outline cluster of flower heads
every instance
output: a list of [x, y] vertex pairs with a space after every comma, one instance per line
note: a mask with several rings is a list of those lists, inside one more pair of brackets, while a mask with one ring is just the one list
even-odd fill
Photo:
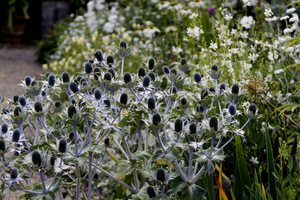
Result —
[[[76, 76], [70, 76], [67, 71], [59, 75], [47, 73], [42, 81], [34, 80], [30, 77], [26, 77], [22, 84], [26, 92], [23, 96], [15, 96], [9, 101], [10, 107], [5, 109], [1, 115], [0, 164], [2, 166], [0, 179], [4, 185], [34, 195], [48, 196], [58, 191], [59, 195], [71, 184], [71, 188], [76, 192], [76, 198], [79, 198], [82, 185], [80, 179], [84, 178], [88, 179], [88, 196], [96, 195], [106, 195], [98, 191], [98, 183], [102, 188], [106, 185], [106, 191], [111, 191], [109, 186], [113, 180], [125, 187], [132, 195], [153, 197], [180, 194], [172, 194], [166, 185], [178, 176], [181, 181], [194, 185], [204, 174], [214, 172], [214, 163], [224, 160], [224, 149], [236, 135], [242, 135], [242, 130], [251, 120], [257, 116], [257, 106], [253, 104], [246, 108], [244, 113], [248, 119], [241, 127], [235, 116], [240, 114], [240, 104], [246, 93], [237, 82], [230, 87], [226, 84], [217, 82], [223, 73], [216, 64], [212, 65], [208, 73], [214, 83], [210, 88], [202, 82], [202, 75], [198, 72], [191, 74], [191, 64], [184, 58], [173, 67], [160, 65], [152, 57], [134, 74], [127, 72], [123, 73], [125, 58], [131, 53], [130, 48], [126, 42], [122, 41], [116, 51], [122, 60], [121, 68], [114, 57], [110, 55], [103, 55], [99, 49], [94, 53], [95, 57], [84, 64], [84, 71]], [[32, 185], [31, 176], [37, 173], [40, 175], [41, 189], [36, 190]], [[189, 156], [189, 163], [185, 164], [182, 159], [185, 151]], [[31, 187], [24, 187], [25, 181], [29, 180]], [[158, 160], [165, 160], [166, 164], [158, 164]], [[167, 163], [172, 163], [173, 168], [169, 168]], [[102, 176], [101, 181], [94, 178]], [[6, 175], [5, 171], [10, 171], [10, 175]], [[132, 179], [123, 179], [129, 175]], [[48, 178], [47, 188], [44, 183]], [[85, 170], [79, 174], [79, 169]], [[155, 189], [157, 183], [160, 187]], [[187, 167], [187, 172], [182, 169]], [[195, 80], [190, 83], [191, 78]]]

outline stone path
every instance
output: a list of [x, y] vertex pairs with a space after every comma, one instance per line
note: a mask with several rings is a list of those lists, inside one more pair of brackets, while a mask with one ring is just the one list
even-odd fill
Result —
[[36, 79], [39, 79], [39, 74], [46, 72], [42, 68], [42, 64], [35, 62], [35, 58], [34, 54], [38, 47], [33, 46], [15, 45], [0, 45], [0, 96], [10, 98], [16, 94], [20, 95], [24, 94], [24, 90], [19, 85], [22, 81], [28, 75], [32, 77], [36, 77]]

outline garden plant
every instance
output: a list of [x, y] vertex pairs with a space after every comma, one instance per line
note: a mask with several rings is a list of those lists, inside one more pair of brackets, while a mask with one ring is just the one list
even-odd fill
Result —
[[299, 92], [299, 20], [296, 2], [288, 6], [289, 2], [252, 0], [226, 2], [220, 1], [193, 1], [149, 1], [107, 2], [94, 0], [88, 4], [88, 13], [76, 16], [60, 39], [58, 48], [47, 66], [52, 70], [37, 80], [29, 76], [25, 77], [21, 85], [25, 90], [24, 95], [16, 95], [11, 98], [1, 97], [0, 134], [0, 182], [1, 198], [9, 198], [12, 193], [19, 194], [22, 199], [218, 199], [296, 199], [300, 194], [299, 147], [300, 143]]

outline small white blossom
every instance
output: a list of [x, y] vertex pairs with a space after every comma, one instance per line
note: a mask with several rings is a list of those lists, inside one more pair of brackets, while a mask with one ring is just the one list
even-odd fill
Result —
[[228, 14], [225, 14], [224, 19], [228, 21], [232, 19], [233, 18], [231, 14], [230, 13], [226, 13]]
[[178, 47], [174, 47], [173, 45], [172, 50], [173, 52], [178, 54], [182, 52], [183, 50], [180, 46]]
[[250, 53], [248, 57], [251, 61], [255, 62], [259, 56], [259, 55], [254, 53]]
[[199, 39], [200, 34], [204, 33], [202, 32], [204, 31], [200, 28], [196, 26], [194, 28], [190, 28], [190, 26], [187, 30], [187, 32], [188, 36], [198, 39]]
[[218, 47], [217, 43], [211, 43], [209, 47], [211, 49], [216, 50]]
[[285, 71], [282, 69], [277, 69], [279, 70], [275, 70], [274, 73], [275, 74], [279, 74]]
[[254, 164], [259, 164], [258, 158], [257, 157], [253, 157], [253, 155], [250, 160], [250, 162], [252, 162]]
[[292, 13], [297, 10], [294, 8], [289, 8], [291, 9], [287, 9], [286, 12], [287, 13]]
[[254, 21], [252, 16], [244, 16], [241, 20], [240, 24], [241, 22], [241, 24], [244, 28], [248, 29], [252, 26], [251, 25], [255, 24], [255, 19]]
[[251, 6], [249, 0], [243, 0], [244, 7], [249, 6]]
[[198, 13], [192, 13], [189, 17], [190, 19], [194, 19], [194, 18], [198, 17]]
[[288, 19], [290, 17], [288, 16], [284, 16], [280, 18], [281, 21], [284, 20]]
[[292, 16], [293, 17], [289, 19], [289, 22], [298, 22], [299, 20], [299, 16], [297, 14], [293, 14]]
[[271, 17], [273, 14], [272, 10], [270, 8], [266, 8], [268, 9], [265, 9], [264, 14], [266, 17]]

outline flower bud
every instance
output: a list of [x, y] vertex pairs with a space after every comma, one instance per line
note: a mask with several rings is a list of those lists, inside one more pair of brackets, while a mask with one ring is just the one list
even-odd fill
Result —
[[111, 63], [114, 63], [114, 59], [112, 55], [108, 55], [106, 59], [107, 65]]
[[213, 116], [212, 116], [209, 121], [209, 127], [215, 129], [213, 130], [218, 131], [218, 121], [217, 117]]
[[151, 79], [151, 81], [155, 81], [155, 73], [151, 71], [151, 72], [148, 73], [148, 75]]
[[212, 72], [213, 71], [216, 71], [216, 73], [219, 69], [217, 65], [215, 64], [214, 63], [211, 67]]
[[230, 104], [232, 103], [228, 102], [225, 104], [225, 108], [228, 109]]
[[115, 73], [114, 69], [110, 69], [106, 72], [110, 72], [112, 76], [112, 78], [115, 78]]
[[182, 97], [180, 101], [181, 105], [184, 106], [188, 104], [188, 101], [186, 97]]
[[200, 105], [196, 107], [196, 111], [200, 113], [202, 113], [204, 110], [204, 106]]
[[48, 85], [52, 87], [55, 85], [55, 75], [51, 74], [48, 76]]
[[26, 76], [25, 78], [25, 82], [26, 86], [30, 86], [32, 80], [30, 76]]
[[20, 133], [19, 129], [15, 129], [13, 132], [12, 137], [12, 141], [15, 142], [19, 142], [20, 137]]
[[18, 176], [19, 173], [17, 168], [15, 168], [11, 170], [10, 174], [10, 178], [13, 180], [15, 180]]
[[175, 75], [177, 75], [177, 70], [174, 68], [173, 68], [169, 71]]
[[16, 106], [14, 110], [14, 116], [17, 117], [19, 116], [22, 110], [21, 107], [17, 106]]
[[126, 41], [125, 42], [124, 40], [120, 42], [119, 45], [120, 48], [127, 49], [128, 45]]
[[102, 91], [98, 88], [97, 87], [94, 91], [94, 95], [96, 100], [100, 100], [102, 95], [101, 92]]
[[38, 112], [42, 112], [43, 110], [42, 104], [40, 102], [36, 102], [34, 105], [35, 111]]
[[69, 139], [72, 140], [73, 140], [74, 136], [74, 132], [70, 132], [69, 135]]
[[214, 87], [210, 87], [209, 90], [211, 93], [215, 93], [215, 88]]
[[156, 113], [155, 113], [152, 118], [153, 125], [157, 126], [161, 121], [161, 117], [160, 114]]
[[63, 72], [62, 77], [62, 79], [63, 83], [67, 83], [70, 82], [70, 76], [68, 72]]
[[106, 107], [109, 107], [110, 109], [111, 103], [109, 99], [105, 99], [104, 101], [104, 105], [105, 103]]
[[87, 74], [93, 73], [91, 72], [93, 71], [92, 64], [90, 62], [86, 62], [84, 66], [85, 72]]
[[103, 55], [101, 51], [100, 50], [96, 50], [96, 51], [94, 55], [99, 62], [103, 61]]
[[195, 82], [200, 83], [202, 78], [200, 74], [201, 73], [195, 72], [194, 74], [194, 78]]
[[5, 151], [6, 147], [5, 142], [3, 139], [0, 139], [0, 151]]
[[21, 96], [20, 98], [19, 96], [19, 101], [20, 105], [24, 107], [25, 105], [26, 107], [26, 101], [25, 97]]
[[203, 89], [201, 92], [201, 99], [203, 99], [208, 96], [208, 92], [207, 89]]
[[77, 99], [73, 98], [72, 97], [71, 102], [73, 105], [76, 104], [76, 100]]
[[95, 179], [99, 179], [99, 176], [96, 172], [93, 177]]
[[221, 83], [220, 85], [220, 89], [221, 91], [226, 89], [226, 84], [225, 83]]
[[108, 137], [106, 138], [105, 138], [104, 142], [105, 146], [109, 147], [110, 145], [110, 138]]
[[101, 72], [100, 68], [99, 67], [95, 67], [94, 70], [94, 79], [97, 80], [98, 80], [101, 74], [100, 72]]
[[53, 166], [54, 166], [56, 158], [54, 155], [52, 157], [51, 155], [50, 161], [50, 165]]
[[41, 93], [41, 94], [44, 98], [46, 95], [46, 91], [44, 89]]
[[11, 111], [7, 108], [4, 108], [3, 110], [3, 114], [7, 114]]
[[170, 70], [168, 66], [164, 66], [163, 68], [163, 72], [167, 74], [171, 73], [170, 72]]
[[147, 193], [150, 199], [151, 198], [155, 198], [157, 196], [155, 191], [153, 187], [151, 186], [147, 188]]
[[257, 110], [257, 108], [256, 104], [252, 103], [253, 104], [250, 104], [249, 109], [250, 113], [251, 111], [253, 115], [255, 115]]
[[124, 73], [123, 79], [125, 83], [128, 83], [132, 81], [132, 78], [130, 73], [129, 72], [125, 72], [127, 73]]
[[61, 139], [59, 142], [59, 148], [58, 149], [60, 153], [65, 153], [67, 148], [67, 141], [65, 139]]
[[38, 84], [39, 83], [35, 80], [34, 79], [31, 83], [31, 86], [34, 86]]
[[154, 58], [150, 58], [148, 61], [148, 66], [149, 70], [150, 70], [154, 69], [155, 63], [155, 59]]
[[160, 182], [165, 182], [166, 178], [165, 177], [165, 173], [163, 169], [158, 169], [156, 174], [157, 176], [157, 180], [162, 181]]
[[182, 119], [178, 118], [175, 120], [174, 127], [176, 132], [181, 132], [182, 130], [183, 123]]
[[124, 105], [127, 105], [128, 101], [128, 94], [126, 93], [122, 93], [120, 97], [120, 103]]
[[149, 87], [151, 79], [147, 74], [146, 77], [145, 75], [142, 82], [143, 86], [144, 87], [146, 88]]
[[14, 95], [13, 98], [14, 103], [17, 103], [19, 99], [19, 96], [18, 95]]
[[180, 61], [181, 66], [182, 65], [186, 65], [187, 64], [187, 60], [184, 58], [183, 57]]
[[84, 81], [85, 83], [87, 80], [85, 79], [87, 78], [82, 77], [80, 80], [80, 84], [82, 85]]
[[139, 67], [141, 68], [138, 68], [138, 76], [140, 77], [144, 77], [146, 74], [146, 72], [144, 68], [143, 67]]
[[75, 106], [74, 105], [70, 105], [68, 108], [68, 114], [69, 118], [71, 118], [75, 115], [73, 114], [76, 114], [77, 111]]
[[40, 166], [42, 162], [42, 159], [40, 153], [38, 151], [34, 151], [32, 154], [32, 160], [33, 164]]
[[5, 122], [1, 127], [1, 131], [3, 134], [7, 133], [8, 129], [8, 126]]
[[77, 93], [79, 90], [78, 86], [75, 82], [71, 81], [73, 82], [70, 82], [69, 86], [71, 90], [73, 93]]
[[55, 103], [55, 107], [58, 108], [60, 108], [62, 105], [60, 101], [56, 101]]
[[195, 124], [194, 122], [190, 124], [189, 128], [190, 134], [196, 134], [197, 130], [196, 122]]
[[155, 109], [155, 99], [151, 97], [148, 99], [148, 109], [153, 110]]
[[239, 92], [239, 85], [237, 84], [233, 84], [231, 90], [232, 94], [236, 94], [236, 96]]
[[110, 82], [112, 78], [112, 74], [110, 72], [106, 72], [104, 75], [104, 79], [109, 81]]
[[230, 114], [230, 115], [234, 116], [236, 113], [236, 108], [234, 104], [230, 104], [228, 108], [228, 110]]

